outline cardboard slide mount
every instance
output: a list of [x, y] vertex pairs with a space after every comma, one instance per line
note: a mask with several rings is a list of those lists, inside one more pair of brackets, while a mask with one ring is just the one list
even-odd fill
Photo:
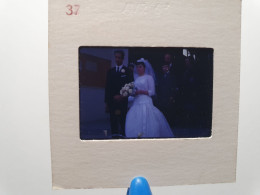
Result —
[[[113, 0], [109, 1], [77, 0], [74, 6], [71, 2], [60, 0], [49, 0], [49, 90], [51, 145], [52, 173], [53, 189], [127, 187], [132, 178], [140, 175], [146, 177], [151, 186], [166, 186], [190, 184], [235, 182], [236, 173], [238, 112], [239, 96], [240, 48], [241, 1], [209, 0], [159, 1], [123, 1]], [[79, 46], [110, 46], [179, 47], [205, 47], [214, 49], [213, 111], [212, 134], [211, 138], [119, 140], [92, 140], [82, 141], [79, 137], [79, 99], [78, 66], [78, 50]]]

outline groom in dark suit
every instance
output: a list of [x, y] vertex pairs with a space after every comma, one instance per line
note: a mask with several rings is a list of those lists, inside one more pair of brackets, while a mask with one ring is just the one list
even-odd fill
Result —
[[120, 50], [116, 50], [114, 53], [115, 60], [116, 66], [107, 71], [107, 76], [106, 81], [105, 94], [106, 112], [110, 113], [110, 121], [112, 137], [114, 138], [118, 138], [118, 134], [121, 135], [125, 136], [125, 123], [128, 105], [128, 99], [127, 97], [123, 97], [120, 95], [120, 91], [124, 85], [133, 81], [133, 77], [130, 71], [127, 67], [123, 65], [124, 55], [125, 57], [124, 51]]

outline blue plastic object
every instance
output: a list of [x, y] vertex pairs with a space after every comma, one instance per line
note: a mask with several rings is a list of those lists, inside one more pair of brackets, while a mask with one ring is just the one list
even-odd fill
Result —
[[147, 181], [144, 177], [136, 177], [132, 180], [131, 184], [129, 189], [128, 187], [128, 190], [127, 195], [152, 195], [152, 193], [150, 189], [150, 187]]

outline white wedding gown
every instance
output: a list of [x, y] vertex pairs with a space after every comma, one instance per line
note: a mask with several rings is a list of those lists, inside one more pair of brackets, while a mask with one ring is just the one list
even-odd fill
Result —
[[136, 95], [133, 104], [127, 114], [126, 119], [126, 124], [125, 129], [126, 137], [133, 138], [141, 137], [144, 138], [169, 138], [174, 136], [170, 127], [165, 117], [153, 104], [151, 96], [155, 95], [155, 90], [154, 81], [153, 77], [149, 75], [144, 75], [138, 77], [135, 81], [135, 87], [139, 90], [143, 90], [148, 91], [149, 95]]

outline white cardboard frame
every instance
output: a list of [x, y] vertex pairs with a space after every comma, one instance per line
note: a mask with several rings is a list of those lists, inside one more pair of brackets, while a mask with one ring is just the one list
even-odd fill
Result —
[[[68, 9], [67, 5], [73, 2], [66, 0], [49, 0], [49, 79], [51, 146], [53, 183], [53, 188], [57, 189], [66, 188], [97, 188], [128, 187], [132, 178], [139, 175], [146, 177], [152, 186], [164, 186], [207, 183], [234, 182], [236, 177], [237, 132], [238, 122], [239, 89], [241, 1], [237, 0], [228, 1], [224, 0], [189, 0], [177, 1], [163, 0], [159, 2], [152, 0], [97, 0], [78, 0], [74, 3], [80, 6], [77, 15], [67, 15]], [[127, 46], [178, 47], [205, 47], [214, 49], [213, 111], [212, 134], [211, 138], [177, 139], [105, 140], [79, 140], [79, 95], [78, 72], [78, 46]]]

